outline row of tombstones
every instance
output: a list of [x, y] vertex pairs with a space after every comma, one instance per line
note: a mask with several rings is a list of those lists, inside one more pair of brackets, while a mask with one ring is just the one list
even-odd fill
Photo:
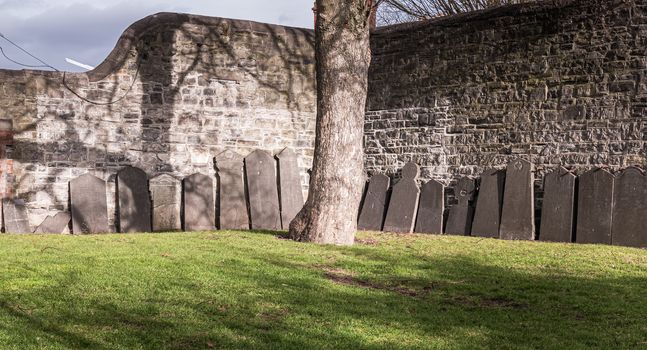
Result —
[[640, 168], [632, 167], [614, 175], [605, 170], [597, 168], [583, 174], [578, 177], [562, 167], [546, 175], [544, 181], [544, 194], [538, 233], [535, 226], [534, 172], [532, 164], [519, 158], [510, 163], [505, 170], [487, 170], [482, 174], [478, 188], [475, 180], [468, 178], [460, 179], [454, 191], [459, 203], [450, 208], [448, 215], [444, 215], [445, 187], [435, 180], [427, 181], [420, 190], [417, 185], [418, 165], [407, 163], [402, 170], [402, 179], [393, 186], [389, 200], [389, 178], [381, 173], [371, 177], [359, 216], [358, 229], [396, 232], [442, 233], [507, 239], [609, 244], [636, 247], [647, 247], [647, 177]]
[[[116, 186], [118, 223], [117, 228], [119, 232], [184, 231], [212, 230], [217, 226], [222, 229], [251, 229], [269, 230], [286, 229], [289, 223], [303, 206], [303, 198], [296, 154], [288, 147], [276, 156], [278, 163], [268, 152], [257, 150], [244, 157], [228, 149], [216, 157], [219, 182], [218, 218], [215, 214], [214, 183], [212, 177], [198, 173], [186, 177], [181, 181], [165, 173], [149, 180], [144, 170], [133, 167], [125, 167], [118, 172]], [[62, 212], [46, 218], [34, 233], [62, 233], [72, 220], [72, 232], [76, 234], [109, 232], [107, 208], [106, 181], [89, 174], [85, 174], [70, 181], [70, 212]], [[15, 201], [5, 201], [3, 206], [5, 233], [30, 233], [25, 206]]]

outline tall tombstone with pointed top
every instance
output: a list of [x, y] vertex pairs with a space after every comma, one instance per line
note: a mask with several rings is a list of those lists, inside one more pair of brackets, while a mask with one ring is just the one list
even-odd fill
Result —
[[148, 179], [146, 173], [141, 169], [134, 167], [126, 167], [117, 172], [118, 218], [119, 216], [119, 232], [125, 233], [134, 232], [151, 232], [151, 212], [150, 199], [148, 187]]
[[614, 197], [612, 227], [612, 241], [613, 245], [625, 246], [643, 248], [647, 248], [647, 176], [639, 169], [635, 167], [631, 167], [616, 176], [614, 187]]
[[539, 239], [543, 241], [562, 242], [572, 242], [574, 230], [574, 213], [576, 176], [569, 172], [566, 168], [560, 167], [560, 168], [546, 175], [544, 179], [544, 198], [542, 208], [541, 222]]
[[281, 207], [281, 218], [282, 228], [287, 230], [290, 223], [302, 208], [304, 204], [303, 195], [296, 154], [293, 150], [286, 148], [277, 155], [278, 160], [279, 178], [280, 203]]
[[71, 215], [67, 212], [59, 212], [53, 217], [48, 215], [46, 218], [39, 226], [34, 232], [38, 234], [61, 234], [69, 225], [71, 219]]
[[23, 201], [18, 199], [14, 200], [10, 199], [3, 199], [2, 204], [3, 215], [4, 219], [5, 231], [7, 233], [14, 233], [19, 234], [30, 233], [32, 232], [29, 224], [27, 209]]
[[220, 188], [219, 201], [219, 229], [240, 229], [245, 230], [250, 228], [249, 223], [249, 218], [245, 196], [244, 177], [244, 160], [243, 156], [231, 150], [227, 150], [216, 156], [216, 160], [218, 171]]
[[84, 234], [105, 233], [109, 232], [107, 210], [106, 182], [105, 181], [90, 174], [85, 174], [70, 181], [70, 186], [72, 225], [74, 234]]
[[609, 172], [602, 169], [596, 168], [579, 176], [577, 224], [576, 233], [576, 240], [578, 243], [599, 244], [612, 244], [611, 236], [613, 204], [614, 182], [614, 176]]
[[151, 179], [149, 182], [152, 204], [152, 229], [157, 232], [170, 231], [178, 231], [182, 229], [181, 218], [182, 196], [182, 186], [181, 181], [168, 174], [161, 174]]
[[384, 231], [403, 233], [409, 233], [413, 232], [414, 225], [417, 212], [420, 191], [416, 182], [419, 172], [419, 168], [417, 164], [409, 162], [402, 168], [402, 178], [393, 188], [384, 225]]
[[211, 177], [200, 173], [196, 173], [184, 178], [183, 182], [184, 200], [184, 231], [196, 231], [213, 230], [215, 227], [215, 205], [213, 195], [213, 181]]
[[512, 240], [535, 240], [535, 234], [534, 185], [533, 167], [531, 163], [525, 160], [520, 159], [516, 159], [509, 164], [506, 171], [506, 175], [502, 215], [500, 229], [500, 238]]
[[387, 203], [387, 196], [390, 183], [390, 178], [383, 174], [376, 174], [371, 177], [369, 181], [368, 187], [360, 213], [358, 221], [358, 230], [374, 231], [378, 231], [382, 230]]
[[481, 177], [476, 206], [471, 232], [472, 236], [491, 238], [498, 238], [502, 207], [505, 177], [505, 172], [500, 170], [490, 169], [484, 172]]
[[456, 188], [455, 193], [459, 203], [450, 208], [445, 233], [459, 235], [470, 235], [473, 218], [474, 209], [471, 203], [474, 199], [476, 194], [476, 185], [474, 180], [463, 176], [459, 181]]
[[422, 186], [420, 196], [419, 205], [415, 228], [415, 232], [420, 233], [435, 233], [439, 234], [443, 232], [444, 198], [444, 185], [435, 180], [431, 180]]
[[255, 150], [245, 158], [245, 167], [248, 190], [251, 221], [251, 227], [255, 230], [277, 230], [281, 228], [280, 210], [276, 177], [276, 166], [274, 158], [266, 152], [261, 150]]

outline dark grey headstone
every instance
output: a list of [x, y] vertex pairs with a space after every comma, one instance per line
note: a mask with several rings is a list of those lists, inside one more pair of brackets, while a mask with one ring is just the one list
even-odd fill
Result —
[[481, 177], [471, 234], [473, 236], [492, 238], [498, 238], [501, 215], [505, 177], [505, 171], [490, 169], [484, 172]]
[[371, 177], [368, 186], [367, 192], [365, 196], [363, 205], [358, 220], [358, 230], [374, 231], [378, 231], [382, 230], [387, 203], [386, 202], [390, 182], [390, 178], [383, 174], [378, 174]]
[[302, 209], [304, 202], [297, 160], [297, 155], [290, 148], [285, 148], [282, 152], [277, 155], [279, 172], [279, 187], [280, 193], [281, 215], [282, 228], [287, 230], [291, 221], [298, 213]]
[[151, 232], [151, 202], [148, 187], [148, 179], [146, 173], [141, 169], [134, 167], [125, 167], [118, 172], [117, 177], [118, 210], [119, 224], [119, 232], [125, 233], [134, 232]]
[[444, 197], [444, 186], [436, 180], [431, 180], [422, 186], [421, 190], [415, 230], [418, 233], [435, 233], [439, 234], [443, 232]]
[[416, 182], [419, 172], [419, 167], [414, 163], [407, 163], [402, 170], [402, 179], [393, 186], [392, 194], [390, 198], [388, 209], [384, 224], [383, 230], [388, 232], [409, 233], [413, 232], [414, 224], [418, 206], [420, 191]]
[[575, 190], [576, 176], [561, 166], [560, 168], [546, 175], [544, 181], [544, 197], [542, 207], [541, 223], [539, 239], [543, 241], [562, 242], [573, 242]]
[[67, 228], [69, 224], [71, 219], [71, 215], [67, 212], [59, 212], [53, 217], [48, 215], [46, 218], [35, 231], [35, 233], [40, 234], [61, 234]]
[[455, 195], [459, 203], [450, 208], [445, 233], [459, 235], [470, 235], [474, 211], [472, 204], [476, 194], [476, 185], [474, 180], [464, 177], [459, 180], [455, 190]]
[[226, 150], [218, 155], [216, 159], [218, 169], [220, 193], [219, 194], [219, 228], [224, 230], [231, 229], [241, 229], [246, 230], [250, 228], [249, 223], [249, 219], [245, 195], [244, 180], [244, 162], [243, 157], [239, 154], [230, 150]]
[[70, 181], [71, 209], [73, 228], [73, 234], [82, 234], [105, 233], [109, 232], [107, 212], [106, 182], [90, 174], [85, 174]]
[[182, 229], [181, 220], [182, 186], [180, 180], [168, 174], [163, 174], [152, 178], [149, 182], [149, 186], [151, 195], [152, 207], [152, 229], [157, 232], [172, 231], [178, 231]]
[[3, 212], [5, 232], [10, 233], [22, 234], [25, 233], [32, 233], [29, 223], [27, 210], [23, 201], [18, 199], [14, 200], [8, 199], [3, 199]]
[[276, 167], [274, 158], [266, 152], [260, 150], [256, 150], [245, 158], [245, 165], [249, 199], [251, 226], [253, 230], [277, 230], [281, 228], [280, 210], [276, 177]]
[[212, 178], [204, 174], [196, 173], [184, 178], [183, 182], [184, 200], [184, 231], [194, 231], [213, 230], [215, 227], [215, 204], [213, 196], [214, 192], [213, 187], [213, 182]]
[[500, 238], [512, 240], [535, 240], [535, 214], [534, 207], [533, 168], [532, 164], [522, 159], [518, 159], [511, 162], [507, 167], [505, 185], [502, 215], [500, 229]]
[[647, 177], [640, 169], [632, 167], [615, 176], [613, 213], [612, 224], [612, 241], [613, 245], [647, 248]]
[[597, 168], [579, 176], [578, 197], [577, 205], [578, 207], [576, 237], [577, 243], [588, 243], [611, 244], [612, 211], [613, 207], [614, 177], [610, 172]]

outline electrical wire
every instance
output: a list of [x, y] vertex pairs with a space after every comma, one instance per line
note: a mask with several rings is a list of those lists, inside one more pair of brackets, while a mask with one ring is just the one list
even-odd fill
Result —
[[49, 68], [48, 66], [44, 65], [30, 65], [19, 62], [12, 59], [6, 55], [2, 46], [0, 46], [0, 52], [4, 58], [11, 62], [20, 66], [31, 68]]

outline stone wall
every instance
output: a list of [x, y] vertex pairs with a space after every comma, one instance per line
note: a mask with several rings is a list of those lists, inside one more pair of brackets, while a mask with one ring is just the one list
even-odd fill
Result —
[[597, 166], [617, 169], [632, 165], [645, 166], [647, 158], [647, 22], [647, 0], [574, 0], [508, 6], [464, 15], [378, 29], [372, 36], [373, 62], [369, 78], [369, 97], [365, 141], [367, 170], [395, 175], [406, 161], [413, 161], [421, 165], [422, 179], [435, 178], [447, 184], [461, 176], [477, 176], [487, 167], [503, 167], [512, 157], [521, 157], [534, 163], [538, 171], [538, 186], [544, 172], [561, 164], [578, 172]]
[[307, 189], [307, 170], [311, 165], [314, 141], [315, 107], [313, 38], [312, 31], [243, 21], [165, 13], [146, 18], [132, 25], [122, 36], [110, 56], [96, 69], [86, 74], [66, 74], [54, 72], [0, 70], [0, 119], [13, 119], [14, 142], [7, 155], [13, 162], [15, 196], [25, 200], [30, 211], [30, 223], [34, 228], [48, 215], [68, 208], [68, 181], [84, 173], [89, 172], [109, 181], [108, 199], [111, 224], [114, 225], [115, 175], [125, 165], [139, 166], [151, 176], [166, 172], [179, 178], [197, 172], [215, 176], [214, 157], [226, 149], [232, 149], [245, 156], [255, 149], [264, 149], [275, 154], [288, 146], [298, 154], [303, 188]]

